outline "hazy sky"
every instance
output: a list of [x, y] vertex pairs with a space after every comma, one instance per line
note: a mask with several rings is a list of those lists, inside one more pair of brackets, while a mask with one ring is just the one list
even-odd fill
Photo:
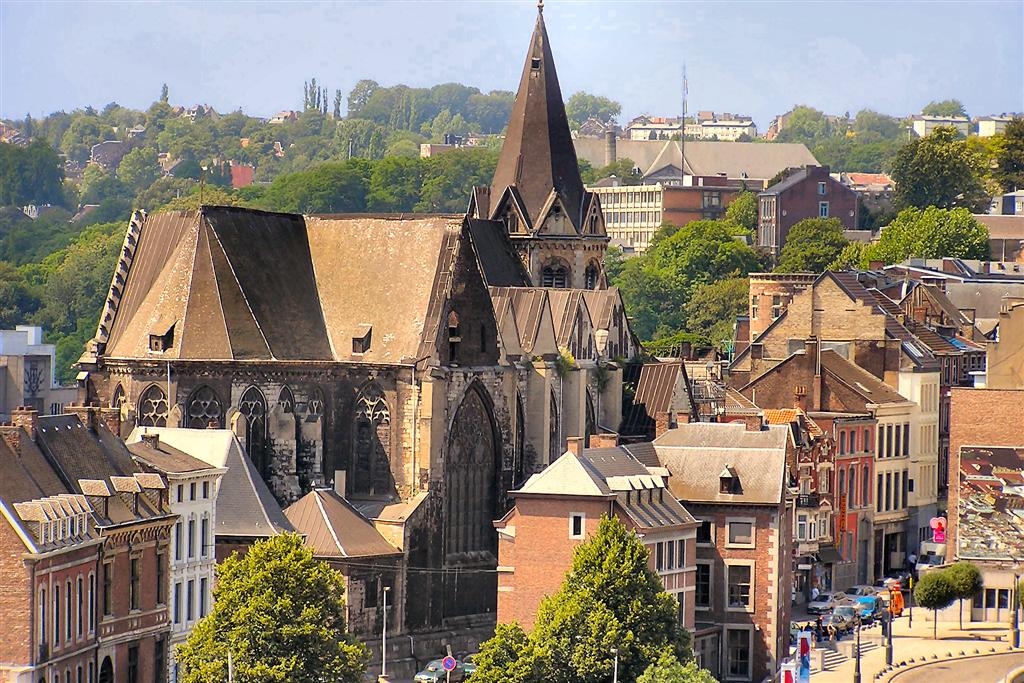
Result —
[[[314, 76], [331, 90], [347, 92], [363, 77], [388, 85], [424, 86], [455, 81], [487, 90], [516, 88], [537, 9], [534, 1], [232, 2], [72, 2], [0, 0], [0, 117], [21, 117], [111, 102], [142, 109], [158, 98], [162, 82], [169, 84], [171, 104], [209, 103], [222, 113], [239, 108], [258, 117], [301, 106], [303, 82]], [[682, 63], [687, 62], [690, 112], [705, 109], [751, 114], [762, 131], [773, 116], [800, 102], [836, 114], [868, 107], [896, 116], [914, 113], [931, 100], [959, 98], [972, 116], [1024, 110], [1024, 0], [949, 2], [837, 2], [593, 1], [547, 0], [545, 18], [565, 98], [578, 89], [611, 97], [623, 105], [622, 122], [640, 113], [671, 115], [680, 111]]]

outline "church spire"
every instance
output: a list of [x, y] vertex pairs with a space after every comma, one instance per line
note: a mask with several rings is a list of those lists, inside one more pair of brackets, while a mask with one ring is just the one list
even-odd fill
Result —
[[539, 0], [537, 19], [505, 138], [491, 187], [491, 208], [495, 211], [502, 195], [510, 186], [514, 186], [535, 229], [553, 189], [564, 207], [567, 216], [577, 230], [583, 230], [585, 194], [543, 17], [543, 0]]

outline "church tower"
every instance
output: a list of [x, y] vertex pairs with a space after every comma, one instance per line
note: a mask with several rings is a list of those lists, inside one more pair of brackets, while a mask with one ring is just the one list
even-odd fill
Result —
[[562, 288], [601, 289], [607, 287], [602, 264], [608, 240], [598, 196], [584, 189], [543, 17], [543, 6], [541, 2], [507, 132], [490, 188], [477, 188], [471, 210], [480, 217], [502, 221], [535, 286]]

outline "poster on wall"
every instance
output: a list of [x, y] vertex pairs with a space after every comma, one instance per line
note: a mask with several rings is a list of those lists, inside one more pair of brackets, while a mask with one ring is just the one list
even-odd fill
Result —
[[797, 634], [797, 674], [796, 683], [809, 683], [810, 679], [810, 662], [812, 643], [812, 634], [808, 631], [802, 631]]

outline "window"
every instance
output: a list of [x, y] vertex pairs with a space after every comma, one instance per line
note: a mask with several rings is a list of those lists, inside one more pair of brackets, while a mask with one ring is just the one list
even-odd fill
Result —
[[862, 506], [866, 506], [870, 505], [870, 489], [869, 491], [870, 484], [869, 467], [868, 465], [864, 465], [861, 478], [861, 483], [862, 489], [861, 493], [862, 497], [860, 501]]
[[655, 565], [656, 571], [662, 571], [664, 567], [665, 561], [665, 544], [661, 542], [655, 543], [656, 551], [656, 560]]
[[752, 521], [732, 521], [728, 523], [728, 540], [727, 547], [735, 546], [754, 547], [754, 526]]
[[156, 603], [161, 605], [166, 603], [166, 561], [167, 563], [166, 553], [162, 552], [158, 552], [156, 556]]
[[140, 607], [140, 558], [130, 558], [130, 577], [129, 604], [130, 610], [138, 610]]
[[61, 626], [60, 622], [61, 612], [61, 599], [59, 586], [54, 588], [53, 593], [54, 602], [53, 607], [54, 635], [54, 639], [53, 641], [55, 646], [59, 645], [61, 634]]
[[838, 471], [837, 493], [842, 494], [845, 490], [845, 475], [846, 471], [844, 468], [840, 468]]
[[829, 217], [829, 202], [819, 202], [819, 217], [824, 218]]
[[187, 580], [186, 599], [186, 621], [189, 622], [193, 621], [194, 617], [195, 580]]
[[569, 517], [569, 537], [572, 539], [581, 539], [584, 537], [585, 529], [585, 515], [582, 513], [571, 513]]
[[40, 624], [40, 644], [46, 644], [47, 640], [47, 629], [46, 620], [48, 608], [46, 589], [45, 587], [41, 587], [39, 600]]
[[184, 498], [184, 484], [178, 484], [176, 491], [176, 498], [177, 502], [182, 502]]
[[208, 557], [209, 533], [209, 518], [205, 514], [201, 521], [200, 546], [200, 553], [203, 558]]
[[772, 295], [772, 308], [771, 310], [772, 320], [774, 320], [781, 316], [782, 308], [782, 295]]
[[205, 577], [200, 578], [199, 603], [199, 617], [202, 618], [206, 616], [207, 606], [208, 584], [208, 579]]
[[903, 430], [903, 455], [910, 455], [910, 425], [905, 422]]
[[108, 616], [112, 614], [112, 589], [113, 569], [112, 562], [104, 562], [103, 567], [103, 615]]
[[697, 531], [696, 537], [698, 545], [714, 545], [713, 523], [708, 520], [700, 520], [700, 526]]
[[224, 412], [219, 398], [210, 386], [202, 385], [192, 392], [187, 401], [187, 416], [185, 416], [185, 426], [194, 429], [206, 429], [212, 426], [219, 428], [224, 427]]
[[680, 539], [677, 543], [677, 567], [682, 570], [686, 565], [686, 539]]
[[871, 438], [872, 434], [872, 430], [869, 428], [865, 428], [863, 432], [863, 447], [865, 452], [871, 452], [872, 446], [872, 442]]
[[797, 539], [800, 541], [807, 541], [807, 517], [804, 513], [797, 516]]
[[750, 315], [751, 319], [756, 319], [759, 315], [759, 310], [758, 306], [759, 300], [759, 295], [751, 295], [751, 311]]
[[827, 182], [818, 182], [818, 194], [822, 196], [827, 195]]
[[557, 262], [547, 265], [542, 269], [541, 282], [541, 287], [560, 288], [565, 288], [569, 286], [569, 269], [563, 262]]
[[90, 661], [88, 664], [88, 683], [95, 683], [95, 662]]
[[695, 595], [694, 600], [696, 609], [711, 609], [711, 580], [712, 566], [710, 563], [698, 562], [696, 566], [695, 585]]
[[94, 574], [89, 574], [88, 605], [88, 627], [91, 634], [95, 629], [95, 590], [96, 578]]
[[909, 489], [909, 471], [903, 471], [902, 476], [902, 507], [904, 508], [908, 507]]
[[175, 523], [174, 536], [174, 543], [175, 549], [174, 553], [176, 562], [182, 560], [183, 550], [183, 533], [181, 520]]
[[846, 431], [841, 431], [839, 435], [839, 454], [845, 454], [847, 451]]
[[[889, 511], [893, 509], [892, 473], [888, 471], [885, 475], [885, 510]], [[897, 493], [896, 499], [897, 505], [899, 499]]]
[[210, 484], [207, 480], [202, 483], [202, 499], [209, 499]]
[[857, 470], [855, 465], [849, 468], [849, 479], [847, 491], [847, 504], [851, 507], [856, 507], [855, 498], [855, 494], [857, 489], [856, 484]]
[[181, 616], [182, 582], [178, 582], [174, 584], [173, 599], [173, 622], [177, 624], [181, 623]]
[[77, 629], [77, 635], [80, 639], [83, 635], [84, 631], [85, 612], [84, 609], [84, 583], [82, 577], [78, 576], [76, 584], [77, 593], [76, 591], [77, 607], [76, 615]]
[[195, 534], [196, 528], [195, 519], [190, 519], [188, 522], [187, 545], [187, 555], [188, 559], [193, 559], [195, 556]]
[[731, 609], [741, 609], [746, 610], [752, 608], [751, 581], [752, 567], [748, 565], [726, 565], [727, 581], [727, 606]]
[[65, 621], [65, 642], [70, 642], [72, 638], [73, 626], [73, 620], [72, 607], [73, 603], [72, 594], [72, 585], [69, 579], [66, 583], [65, 602], [67, 610]]
[[128, 647], [127, 676], [127, 683], [138, 683], [139, 655], [139, 650], [138, 645], [132, 645]]
[[884, 493], [884, 477], [880, 472], [877, 476], [877, 484], [876, 507], [876, 512], [882, 512], [882, 508]]
[[197, 483], [194, 482], [190, 483], [190, 500], [192, 501], [196, 500], [196, 484]]
[[155, 662], [154, 669], [154, 683], [162, 683], [165, 681], [166, 665], [166, 644], [163, 637], [158, 637], [154, 644], [154, 658]]
[[894, 451], [893, 455], [898, 456], [905, 455], [906, 453], [901, 451], [902, 438], [901, 437], [902, 429], [902, 425], [895, 425], [895, 430]]
[[584, 288], [591, 290], [597, 289], [599, 278], [599, 267], [594, 263], [590, 263], [585, 270], [585, 277]]
[[138, 426], [144, 426], [165, 427], [167, 422], [168, 406], [167, 396], [159, 386], [154, 384], [147, 388], [140, 398], [138, 410]]
[[751, 635], [749, 629], [736, 629], [730, 628], [726, 630], [727, 646], [727, 676], [740, 678], [749, 679], [751, 674]]

